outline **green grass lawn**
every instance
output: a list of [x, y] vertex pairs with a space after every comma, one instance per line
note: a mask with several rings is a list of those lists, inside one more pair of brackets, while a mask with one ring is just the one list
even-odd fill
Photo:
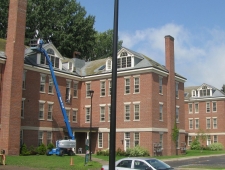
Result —
[[[101, 166], [102, 165], [98, 162], [93, 161], [88, 163], [87, 166], [84, 166], [84, 157], [77, 155], [70, 157], [72, 156], [62, 156], [64, 157], [59, 156], [51, 155], [53, 156], [40, 155], [36, 155], [34, 156], [6, 156], [6, 166], [9, 165], [19, 166], [23, 167], [23, 166], [35, 168], [45, 168], [51, 170], [58, 170], [63, 169], [68, 170], [72, 169], [79, 170], [100, 170]], [[225, 151], [210, 151], [206, 150], [200, 151], [193, 150], [189, 150], [188, 149], [187, 154], [183, 155], [165, 156], [160, 156], [156, 157], [157, 159], [166, 160], [164, 159], [179, 158], [195, 156], [213, 155], [216, 154], [225, 154]], [[92, 157], [93, 157], [108, 161], [110, 157], [106, 156], [100, 156], [93, 154]], [[117, 155], [116, 160], [123, 158], [125, 156], [118, 156]], [[71, 157], [73, 161], [74, 165], [70, 165]], [[221, 169], [221, 167], [217, 167], [216, 169]], [[208, 170], [211, 167], [207, 167]], [[214, 166], [213, 169], [214, 169], [216, 168]]]
[[[19, 166], [24, 167], [24, 166], [28, 167], [37, 168], [45, 168], [49, 170], [58, 170], [62, 169], [69, 170], [73, 169], [78, 170], [93, 170], [97, 169], [99, 170], [101, 168], [101, 164], [97, 162], [94, 161], [90, 162], [85, 166], [84, 165], [84, 157], [80, 156], [62, 156], [51, 155], [53, 156], [40, 155], [37, 155], [33, 156], [6, 156], [6, 166], [9, 165]], [[70, 165], [71, 159], [72, 157], [73, 163], [75, 165]]]

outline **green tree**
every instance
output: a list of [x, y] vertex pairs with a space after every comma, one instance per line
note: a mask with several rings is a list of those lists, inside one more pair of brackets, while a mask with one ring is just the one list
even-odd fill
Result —
[[95, 21], [95, 17], [90, 15], [86, 16], [86, 12], [84, 7], [81, 7], [80, 3], [77, 3], [76, 0], [28, 0], [27, 12], [26, 29], [26, 44], [29, 45], [29, 40], [33, 38], [37, 29], [39, 32], [39, 37], [43, 38], [46, 41], [50, 41], [53, 43], [63, 56], [72, 57], [73, 51], [79, 51], [83, 57], [90, 55], [90, 49], [93, 49], [95, 37], [96, 32], [93, 27]]
[[205, 130], [200, 129], [197, 134], [197, 138], [198, 138], [201, 145], [201, 150], [203, 150], [204, 146], [208, 136], [204, 131]]
[[174, 141], [176, 149], [176, 155], [178, 155], [177, 149], [178, 145], [179, 129], [177, 126], [176, 121], [174, 124], [174, 128], [172, 130], [172, 140]]
[[9, 0], [1, 0], [0, 7], [0, 38], [6, 39], [7, 34], [8, 18], [8, 12], [9, 4]]
[[[113, 51], [113, 30], [108, 30], [102, 33], [99, 32], [95, 34], [95, 45], [93, 49], [93, 54], [91, 60], [99, 59], [103, 58], [112, 57]], [[119, 51], [122, 47], [123, 40], [119, 40], [118, 45], [118, 49]]]

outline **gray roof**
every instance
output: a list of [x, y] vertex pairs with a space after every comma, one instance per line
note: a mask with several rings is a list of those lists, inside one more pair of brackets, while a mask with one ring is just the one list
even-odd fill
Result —
[[[215, 87], [211, 85], [209, 85], [205, 83], [201, 84], [203, 85], [197, 86], [193, 86], [185, 87], [184, 90], [185, 100], [193, 100], [197, 99], [212, 98], [225, 97], [225, 93], [221, 90], [220, 90]], [[207, 86], [207, 87], [212, 89], [212, 96], [205, 96], [197, 97], [199, 96], [192, 97], [192, 92], [193, 90], [197, 90], [201, 88], [203, 86]]]

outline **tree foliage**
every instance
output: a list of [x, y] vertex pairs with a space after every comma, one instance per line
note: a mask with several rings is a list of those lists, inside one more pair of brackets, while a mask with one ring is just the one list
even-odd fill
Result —
[[[80, 5], [76, 0], [28, 0], [27, 7], [26, 27], [25, 34], [25, 44], [29, 46], [30, 39], [37, 38], [41, 38], [47, 41], [51, 41], [62, 55], [66, 57], [72, 57], [74, 51], [77, 51], [81, 53], [81, 58], [91, 59], [91, 60], [103, 58], [107, 57], [112, 56], [113, 48], [113, 30], [108, 30], [102, 33], [95, 31], [94, 27], [95, 17], [91, 15], [87, 15], [85, 8]], [[6, 38], [8, 15], [9, 0], [2, 0], [0, 4], [0, 38]], [[118, 41], [118, 50], [120, 50], [122, 46], [122, 41]], [[36, 30], [38, 30], [38, 35], [36, 35]]]
[[7, 34], [8, 18], [9, 1], [10, 0], [1, 0], [0, 7], [0, 38], [4, 38], [5, 39], [7, 35], [5, 34]]
[[45, 40], [53, 42], [53, 43], [63, 56], [72, 57], [73, 51], [80, 51], [82, 56], [88, 56], [93, 48], [95, 37], [96, 32], [93, 27], [95, 21], [95, 17], [90, 15], [86, 16], [86, 12], [84, 7], [81, 7], [80, 3], [77, 3], [76, 0], [28, 0], [27, 12], [26, 31], [26, 44], [28, 44], [29, 40], [33, 38], [37, 29], [39, 32], [39, 36]]
[[[112, 57], [113, 53], [113, 30], [108, 30], [102, 33], [98, 32], [95, 35], [95, 45], [93, 51], [93, 58], [91, 59], [98, 59], [103, 58]], [[119, 51], [122, 47], [123, 40], [119, 40], [118, 45], [118, 49]]]

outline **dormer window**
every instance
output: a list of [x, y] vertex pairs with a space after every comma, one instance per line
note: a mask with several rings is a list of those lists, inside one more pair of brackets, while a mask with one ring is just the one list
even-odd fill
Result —
[[201, 87], [202, 88], [198, 90], [199, 92], [200, 97], [211, 96], [212, 94], [212, 88], [209, 87], [205, 85]]
[[112, 60], [110, 59], [109, 58], [106, 62], [106, 70], [111, 70], [112, 68]]
[[[55, 56], [55, 55], [54, 51], [50, 48], [48, 49], [47, 50], [48, 55], [53, 67], [58, 68], [59, 68], [59, 58]], [[40, 64], [43, 64], [48, 65], [47, 59], [46, 58], [44, 54], [41, 54]]]
[[72, 68], [73, 65], [72, 62], [69, 62], [69, 70], [72, 71], [74, 70], [72, 70], [73, 66]]
[[122, 52], [120, 56], [127, 56], [127, 52]]
[[117, 68], [124, 68], [131, 67], [131, 56], [126, 56], [128, 57], [121, 57], [117, 59]]

